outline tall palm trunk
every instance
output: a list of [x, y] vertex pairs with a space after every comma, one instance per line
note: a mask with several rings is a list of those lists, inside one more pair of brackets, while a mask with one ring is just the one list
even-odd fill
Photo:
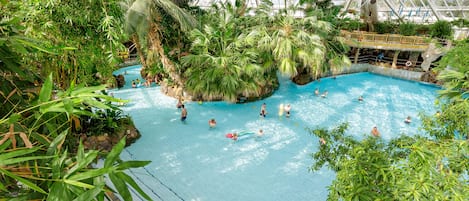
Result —
[[133, 34], [132, 36], [132, 40], [135, 45], [136, 49], [137, 49], [137, 53], [139, 56], [140, 61], [142, 66], [142, 71], [147, 67], [146, 60], [146, 58], [141, 47], [139, 39], [137, 35], [138, 34]]
[[160, 60], [163, 65], [163, 67], [169, 75], [172, 80], [179, 86], [183, 86], [183, 82], [174, 64], [166, 55], [163, 48], [161, 40], [161, 36], [159, 31], [159, 27], [157, 23], [151, 23], [150, 26], [150, 30], [148, 34], [148, 35], [150, 42], [150, 50], [158, 54]]

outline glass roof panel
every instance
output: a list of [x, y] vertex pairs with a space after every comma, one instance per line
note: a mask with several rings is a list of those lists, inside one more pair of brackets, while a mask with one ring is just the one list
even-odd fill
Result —
[[[469, 19], [469, 0], [332, 0], [335, 5], [344, 5], [344, 11], [354, 11], [359, 12], [362, 6], [371, 2], [377, 2], [377, 7], [378, 17], [380, 21], [401, 19], [418, 23], [431, 23], [440, 20], [454, 21], [461, 18], [465, 19]], [[196, 0], [191, 3], [204, 8], [210, 7], [211, 4], [219, 2], [230, 2], [234, 3], [235, 0]], [[280, 9], [285, 8], [285, 3], [288, 6], [297, 4], [299, 0], [272, 0], [275, 9]], [[249, 7], [256, 7], [260, 4], [261, 0], [246, 0]]]

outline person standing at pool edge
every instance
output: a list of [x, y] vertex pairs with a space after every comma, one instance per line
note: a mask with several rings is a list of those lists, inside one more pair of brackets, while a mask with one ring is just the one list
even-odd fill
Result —
[[182, 109], [181, 114], [181, 121], [184, 122], [185, 122], [185, 121], [187, 117], [187, 111], [183, 103], [181, 106]]

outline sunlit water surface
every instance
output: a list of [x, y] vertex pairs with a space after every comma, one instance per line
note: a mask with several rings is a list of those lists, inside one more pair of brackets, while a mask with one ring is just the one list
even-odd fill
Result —
[[[242, 104], [236, 104], [224, 102], [187, 102], [188, 117], [185, 123], [180, 121], [180, 110], [176, 108], [177, 100], [161, 93], [159, 88], [153, 83], [151, 88], [142, 87], [135, 89], [130, 87], [131, 80], [139, 78], [139, 65], [118, 70], [115, 74], [122, 74], [126, 71], [127, 86], [119, 90], [112, 90], [114, 96], [132, 101], [121, 109], [132, 117], [142, 136], [136, 143], [126, 149], [121, 157], [127, 160], [152, 160], [150, 164], [143, 169], [136, 170], [129, 172], [148, 194], [156, 200], [244, 201], [327, 200], [327, 187], [335, 177], [334, 173], [326, 169], [314, 172], [309, 171], [313, 161], [310, 155], [318, 149], [318, 139], [307, 132], [305, 128], [325, 127], [330, 129], [342, 122], [349, 122], [348, 134], [360, 138], [368, 135], [373, 126], [378, 126], [382, 137], [386, 140], [404, 133], [411, 135], [422, 134], [418, 129], [421, 123], [418, 117], [418, 112], [435, 113], [434, 102], [438, 88], [428, 85], [381, 76], [369, 73], [360, 73], [329, 78], [300, 87], [283, 78], [280, 87], [272, 96], [259, 101]], [[255, 132], [263, 128], [265, 135], [261, 137], [249, 136], [236, 142], [225, 137], [225, 134], [240, 131], [250, 131]], [[291, 118], [278, 116], [280, 104], [292, 104]], [[314, 96], [315, 87], [330, 92], [326, 98]], [[260, 118], [259, 113], [262, 103], [267, 103], [267, 118]], [[210, 129], [207, 122], [214, 117], [217, 122], [216, 128]], [[403, 120], [411, 115], [413, 122], [406, 125]], [[361, 94], [364, 98], [363, 103], [356, 100]], [[137, 200], [142, 198], [134, 194]]]

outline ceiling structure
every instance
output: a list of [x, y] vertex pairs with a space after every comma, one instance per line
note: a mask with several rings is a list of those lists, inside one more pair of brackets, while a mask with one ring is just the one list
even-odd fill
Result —
[[[453, 21], [461, 18], [464, 19], [469, 19], [469, 0], [333, 0], [333, 4], [343, 6], [343, 10], [349, 17], [354, 17], [351, 13], [359, 14], [360, 10], [365, 4], [370, 2], [377, 3], [378, 16], [379, 21], [394, 20], [403, 19], [401, 20], [417, 23], [432, 23], [439, 20]], [[278, 10], [292, 5], [296, 5], [299, 0], [271, 0], [274, 5], [274, 9]], [[193, 0], [193, 4], [205, 8], [209, 7], [212, 3], [229, 1], [230, 2], [234, 2], [234, 0]], [[248, 7], [256, 7], [260, 4], [261, 0], [246, 0]]]

